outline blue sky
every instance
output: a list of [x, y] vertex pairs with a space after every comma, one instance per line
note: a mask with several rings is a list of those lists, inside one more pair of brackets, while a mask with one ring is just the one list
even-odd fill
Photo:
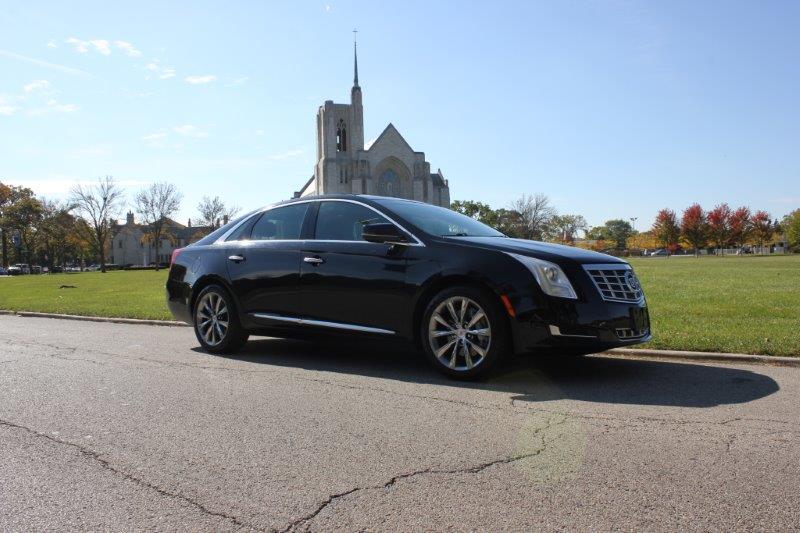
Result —
[[710, 208], [716, 203], [745, 204], [780, 216], [800, 205], [800, 2], [667, 1], [449, 2], [313, 2], [2, 2], [0, 15], [0, 181], [26, 185], [46, 197], [63, 197], [72, 184], [110, 173], [132, 193], [151, 181], [173, 181], [186, 195], [178, 219], [196, 216], [196, 204], [203, 195], [218, 195], [244, 209], [287, 198], [312, 174], [315, 156], [315, 112], [323, 100], [347, 101], [352, 80], [352, 28], [359, 28], [359, 75], [364, 97], [366, 140], [373, 139], [390, 122], [450, 180], [452, 199], [475, 199], [503, 208], [522, 193], [546, 193], [561, 212], [583, 214], [592, 226], [611, 218], [638, 217], [637, 229], [646, 229], [661, 206], [679, 210], [696, 201]]

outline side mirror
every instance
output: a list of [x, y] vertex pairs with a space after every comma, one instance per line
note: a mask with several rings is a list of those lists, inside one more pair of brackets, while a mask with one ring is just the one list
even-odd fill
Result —
[[366, 241], [376, 243], [408, 243], [408, 238], [396, 225], [389, 223], [376, 223], [363, 226], [362, 238]]

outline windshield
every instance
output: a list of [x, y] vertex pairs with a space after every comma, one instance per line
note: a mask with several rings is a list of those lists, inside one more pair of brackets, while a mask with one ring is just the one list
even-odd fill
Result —
[[451, 210], [445, 208], [422, 203], [383, 198], [375, 201], [383, 205], [422, 230], [427, 233], [436, 236], [469, 237], [504, 237], [502, 233], [474, 219]]

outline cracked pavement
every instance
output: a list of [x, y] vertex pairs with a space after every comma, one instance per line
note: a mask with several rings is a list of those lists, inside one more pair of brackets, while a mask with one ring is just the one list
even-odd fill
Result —
[[768, 366], [681, 363], [610, 358], [515, 358], [482, 383], [456, 383], [439, 376], [413, 353], [381, 343], [255, 339], [237, 357], [216, 357], [199, 352], [191, 329], [0, 316], [0, 530], [247, 530], [270, 531], [384, 530], [677, 530], [796, 530], [800, 521], [800, 369]]

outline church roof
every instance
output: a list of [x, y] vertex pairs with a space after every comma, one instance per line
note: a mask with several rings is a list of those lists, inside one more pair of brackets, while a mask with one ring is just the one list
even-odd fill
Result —
[[400, 133], [395, 126], [390, 122], [386, 127], [376, 139], [372, 142], [367, 150], [369, 150], [373, 147], [379, 144], [382, 138], [391, 132], [394, 132], [401, 140], [409, 150], [415, 153], [423, 153], [415, 151]]

